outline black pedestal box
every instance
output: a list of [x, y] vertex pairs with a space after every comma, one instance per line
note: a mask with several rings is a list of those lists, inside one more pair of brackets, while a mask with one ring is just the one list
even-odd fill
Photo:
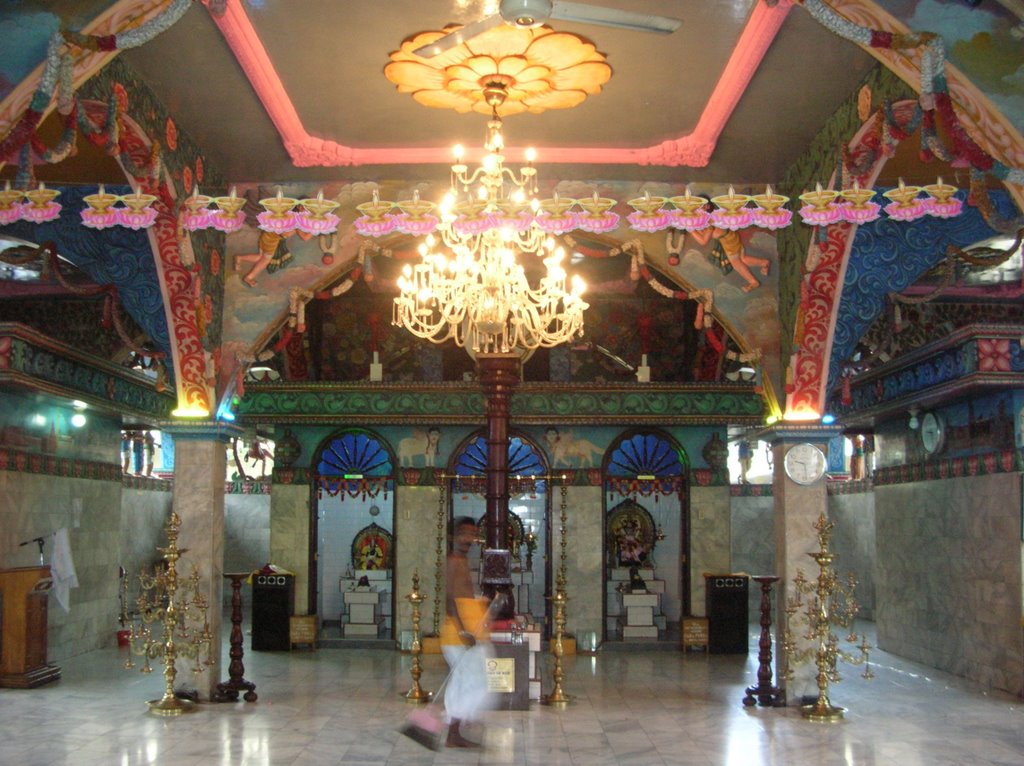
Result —
[[706, 588], [706, 614], [708, 621], [708, 654], [747, 654], [749, 649], [748, 598], [749, 578], [745, 575], [735, 574], [705, 574]]
[[253, 581], [251, 648], [255, 650], [288, 650], [290, 646], [290, 619], [294, 606], [294, 576], [277, 574], [256, 574]]

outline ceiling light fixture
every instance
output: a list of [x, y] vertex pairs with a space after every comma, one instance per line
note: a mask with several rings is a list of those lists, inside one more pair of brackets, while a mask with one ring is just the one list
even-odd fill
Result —
[[[440, 206], [417, 197], [393, 203], [378, 199], [357, 206], [364, 215], [355, 223], [358, 232], [376, 237], [396, 229], [409, 235], [427, 235], [419, 249], [422, 259], [416, 266], [406, 265], [399, 280], [400, 295], [394, 299], [393, 325], [404, 327], [417, 336], [439, 344], [449, 339], [474, 353], [523, 354], [539, 347], [553, 347], [582, 334], [585, 284], [575, 276], [567, 289], [564, 249], [556, 246], [552, 235], [576, 228], [575, 218], [567, 213], [576, 200], [558, 198], [536, 201], [536, 172], [531, 159], [517, 173], [504, 166], [502, 123], [497, 111], [506, 98], [505, 85], [496, 79], [488, 83], [484, 94], [491, 108], [481, 165], [473, 170], [462, 162], [462, 147], [456, 147], [456, 163], [451, 166], [451, 186]], [[533, 286], [528, 279], [527, 267], [517, 260], [518, 254], [541, 256], [544, 270]], [[594, 214], [613, 217], [615, 226], [619, 218], [605, 209]], [[442, 245], [450, 254], [437, 250]]]

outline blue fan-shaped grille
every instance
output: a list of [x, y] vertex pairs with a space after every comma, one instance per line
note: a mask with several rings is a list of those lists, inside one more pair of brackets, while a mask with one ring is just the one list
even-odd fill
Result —
[[348, 475], [374, 476], [378, 477], [389, 476], [394, 472], [390, 455], [378, 440], [367, 434], [359, 432], [348, 432], [334, 439], [324, 448], [317, 469], [320, 476], [341, 477]]
[[620, 442], [612, 453], [606, 471], [608, 475], [625, 477], [650, 476], [662, 477], [669, 476], [679, 476], [685, 472], [682, 459], [675, 447], [663, 438], [652, 434], [637, 434]]
[[[543, 475], [546, 471], [545, 466], [539, 455], [531, 445], [522, 441], [519, 437], [511, 437], [508, 450], [508, 476], [530, 476]], [[479, 436], [466, 445], [458, 457], [455, 467], [455, 473], [460, 476], [484, 476], [487, 464], [488, 447], [484, 436]]]

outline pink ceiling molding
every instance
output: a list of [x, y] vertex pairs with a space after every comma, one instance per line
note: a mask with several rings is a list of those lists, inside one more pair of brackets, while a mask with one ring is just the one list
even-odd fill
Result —
[[[780, 0], [776, 5], [758, 2], [693, 133], [649, 147], [628, 149], [604, 148], [550, 147], [544, 151], [550, 162], [596, 164], [623, 164], [704, 167], [709, 162], [720, 134], [778, 32], [792, 5], [791, 0]], [[328, 140], [316, 138], [308, 134], [267, 53], [239, 0], [226, 0], [223, 13], [211, 15], [259, 97], [282, 139], [283, 145], [297, 167], [328, 166], [354, 166], [372, 164], [399, 164], [450, 163], [450, 153], [447, 148], [429, 147], [353, 148]], [[509, 148], [507, 155], [515, 161], [522, 160], [524, 149]]]

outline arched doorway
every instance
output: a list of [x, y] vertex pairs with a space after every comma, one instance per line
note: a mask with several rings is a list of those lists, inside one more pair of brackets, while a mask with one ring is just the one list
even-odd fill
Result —
[[[509, 506], [508, 525], [508, 545], [512, 555], [512, 574], [517, 613], [525, 616], [547, 635], [549, 626], [548, 601], [552, 579], [550, 550], [551, 546], [550, 498], [547, 463], [542, 450], [531, 440], [520, 434], [512, 433], [509, 440], [508, 455]], [[470, 516], [481, 525], [482, 538], [486, 521], [485, 478], [488, 445], [483, 431], [469, 436], [453, 454], [450, 463], [450, 502], [449, 517]], [[475, 572], [479, 567], [479, 550], [477, 546], [471, 555], [471, 566]]]
[[670, 435], [654, 430], [629, 431], [611, 444], [606, 454], [604, 469], [605, 628], [605, 640], [664, 640], [674, 638], [682, 617], [690, 612], [690, 561], [688, 459], [681, 446]]
[[394, 633], [394, 460], [389, 447], [374, 433], [360, 429], [347, 429], [331, 436], [322, 443], [316, 454], [311, 509], [311, 575], [310, 600], [326, 631], [338, 630], [344, 639], [391, 639]]

